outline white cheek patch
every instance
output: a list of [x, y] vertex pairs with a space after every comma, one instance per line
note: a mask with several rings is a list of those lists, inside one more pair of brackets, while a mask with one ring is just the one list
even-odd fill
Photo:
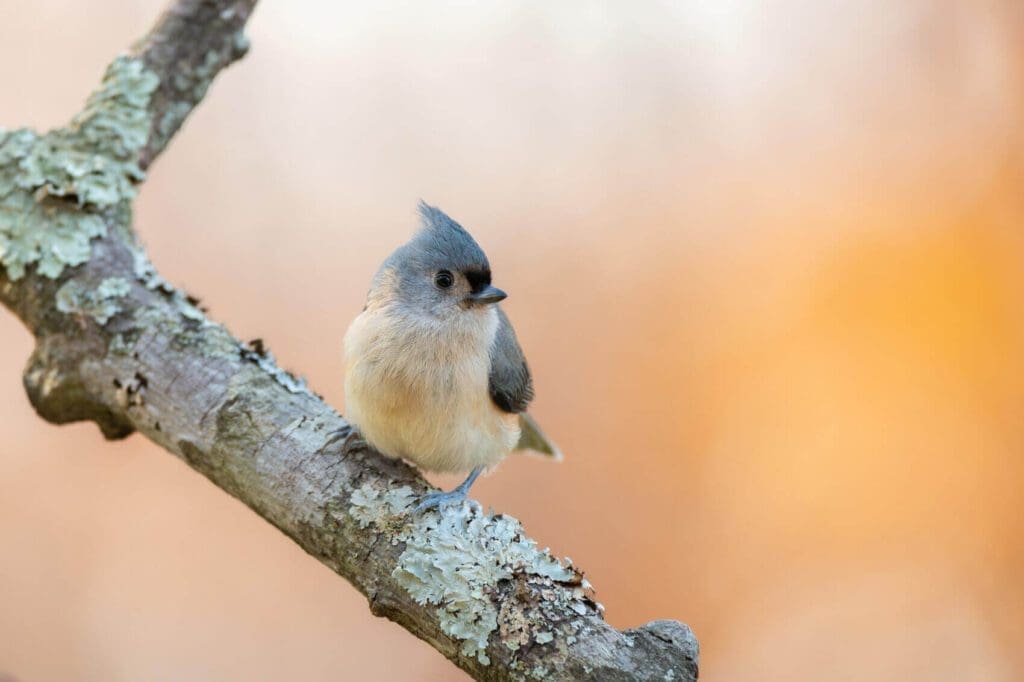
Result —
[[367, 296], [366, 309], [378, 308], [390, 302], [394, 301], [397, 296], [398, 288], [398, 281], [397, 274], [392, 267], [382, 271], [375, 276], [374, 284]]

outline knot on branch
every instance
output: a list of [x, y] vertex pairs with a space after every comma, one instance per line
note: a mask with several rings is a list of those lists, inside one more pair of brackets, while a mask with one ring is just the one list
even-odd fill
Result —
[[698, 673], [699, 648], [696, 636], [688, 626], [675, 620], [655, 620], [637, 628], [626, 631], [626, 636], [634, 638], [635, 645], [644, 655], [645, 666], [651, 666], [656, 669], [675, 672], [680, 680], [697, 679]]
[[107, 439], [118, 439], [126, 437], [134, 431], [133, 425], [124, 416], [113, 411], [101, 398], [92, 393], [83, 377], [82, 366], [89, 356], [66, 338], [55, 336], [45, 336], [38, 340], [36, 348], [30, 357], [23, 375], [23, 381], [29, 400], [40, 417], [53, 424], [62, 424], [80, 421], [94, 421]]

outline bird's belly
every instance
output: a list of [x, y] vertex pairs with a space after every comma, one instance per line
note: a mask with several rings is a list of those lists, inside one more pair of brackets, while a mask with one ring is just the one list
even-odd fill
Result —
[[467, 362], [457, 366], [436, 366], [427, 372], [422, 366], [401, 371], [375, 363], [355, 363], [346, 378], [346, 408], [349, 417], [369, 443], [384, 454], [411, 460], [425, 470], [443, 472], [461, 472], [480, 466], [487, 468], [494, 466], [512, 450], [519, 438], [518, 416], [500, 411], [490, 399], [487, 389], [486, 368]]

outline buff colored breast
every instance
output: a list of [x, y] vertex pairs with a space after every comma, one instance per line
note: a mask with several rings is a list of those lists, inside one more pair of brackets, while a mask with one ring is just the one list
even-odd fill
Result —
[[410, 460], [423, 469], [440, 472], [465, 472], [477, 466], [489, 468], [501, 461], [517, 443], [520, 431], [518, 415], [505, 413], [495, 406], [488, 393], [489, 353], [497, 328], [497, 316], [493, 308], [446, 323], [408, 320], [391, 307], [370, 304], [351, 325], [345, 337], [346, 415], [371, 446], [385, 454]]

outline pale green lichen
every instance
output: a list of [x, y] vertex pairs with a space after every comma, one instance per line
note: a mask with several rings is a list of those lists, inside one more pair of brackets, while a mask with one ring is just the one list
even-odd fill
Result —
[[130, 353], [133, 347], [131, 343], [126, 339], [124, 335], [119, 333], [112, 338], [108, 347], [108, 351], [112, 354], [117, 355], [126, 355]]
[[207, 81], [213, 78], [219, 68], [222, 58], [218, 51], [210, 50], [205, 56], [203, 62], [196, 69], [196, 75], [202, 80]]
[[[471, 501], [445, 508], [443, 512], [408, 513], [414, 501], [411, 489], [382, 490], [365, 483], [351, 495], [349, 513], [364, 527], [373, 524], [388, 535], [393, 543], [404, 542], [405, 547], [391, 576], [419, 603], [437, 607], [438, 621], [443, 632], [461, 641], [461, 654], [474, 657], [486, 666], [490, 661], [486, 653], [488, 637], [499, 628], [499, 606], [496, 597], [499, 582], [523, 573], [538, 586], [543, 599], [573, 601], [584, 598], [582, 591], [555, 589], [556, 585], [581, 585], [581, 576], [571, 565], [564, 565], [526, 536], [519, 522], [510, 516], [485, 514], [477, 503]], [[543, 645], [554, 641], [554, 633], [545, 628], [534, 633], [534, 642]], [[530, 632], [533, 625], [525, 622], [517, 625], [517, 636]], [[505, 640], [514, 652], [528, 640]]]
[[111, 277], [103, 280], [95, 290], [89, 290], [76, 280], [70, 280], [59, 289], [56, 295], [56, 306], [59, 311], [69, 314], [91, 316], [99, 325], [104, 325], [121, 310], [119, 299], [127, 296], [130, 291], [130, 285], [127, 280], [119, 277]]
[[[173, 286], [160, 276], [144, 251], [140, 249], [134, 252], [133, 272], [137, 281], [150, 290], [164, 293], [174, 302], [179, 313], [183, 317], [206, 326], [214, 325], [202, 310], [193, 303], [178, 289]], [[233, 346], [242, 358], [257, 365], [291, 393], [308, 393], [309, 389], [305, 378], [295, 376], [278, 365], [272, 353], [265, 348], [255, 349], [240, 344]]]
[[545, 666], [540, 663], [538, 663], [530, 670], [529, 675], [530, 677], [537, 680], [543, 680], [548, 678], [549, 672]]
[[209, 322], [204, 312], [196, 306], [186, 301], [181, 305], [180, 310], [182, 316], [188, 319], [205, 324]]
[[175, 77], [174, 84], [176, 89], [191, 96], [196, 101], [201, 100], [205, 95], [213, 79], [225, 60], [223, 56], [217, 50], [210, 50], [204, 56], [203, 62], [198, 65], [190, 72], [183, 72]]
[[140, 249], [133, 250], [133, 272], [137, 280], [147, 288], [152, 291], [160, 291], [168, 294], [172, 294], [177, 290], [160, 276], [144, 251]]
[[38, 273], [45, 277], [57, 278], [65, 267], [79, 265], [88, 260], [91, 252], [90, 243], [92, 239], [106, 234], [106, 225], [100, 216], [40, 203], [30, 194], [20, 191], [14, 191], [3, 195], [4, 188], [0, 185], [0, 263], [5, 267], [8, 278], [15, 282], [23, 277], [28, 266], [36, 264]]
[[249, 50], [250, 46], [249, 37], [240, 31], [233, 35], [233, 48], [237, 54], [243, 54]]
[[189, 102], [176, 102], [171, 104], [161, 117], [158, 123], [157, 128], [158, 133], [164, 138], [169, 138], [172, 133], [178, 128], [191, 110], [193, 105]]
[[146, 254], [140, 248], [133, 252], [133, 272], [137, 280], [149, 290], [162, 292], [169, 295], [176, 304], [179, 312], [185, 318], [206, 325], [212, 324], [201, 309], [193, 303], [184, 295], [159, 275]]
[[130, 202], [143, 175], [135, 159], [147, 140], [150, 128], [149, 100], [160, 81], [140, 60], [121, 56], [110, 65], [101, 84], [69, 126], [40, 135], [30, 130], [0, 131], [0, 262], [13, 282], [24, 276], [27, 267], [36, 263], [39, 274], [55, 279], [66, 267], [80, 265], [89, 258], [91, 239], [107, 234], [102, 212]]
[[146, 144], [150, 132], [151, 116], [148, 110], [149, 100], [159, 84], [159, 77], [147, 69], [141, 60], [121, 55], [108, 68], [100, 88], [93, 92], [83, 110], [72, 120], [71, 131], [80, 133], [90, 144], [93, 149], [123, 161], [131, 161], [133, 156]]
[[130, 291], [130, 285], [128, 281], [120, 277], [110, 277], [104, 279], [97, 288], [97, 293], [100, 297], [108, 299], [126, 296]]
[[108, 323], [112, 317], [121, 311], [121, 305], [119, 299], [124, 298], [131, 290], [131, 286], [128, 281], [121, 278], [105, 278], [95, 290], [90, 291], [73, 279], [57, 290], [56, 299], [57, 310], [70, 314], [88, 315], [101, 325]]
[[[389, 517], [401, 514], [411, 506], [415, 499], [413, 492], [410, 487], [406, 486], [382, 491], [368, 484], [364, 485], [353, 491], [350, 500], [351, 505], [350, 512], [362, 528], [366, 528], [372, 524], [379, 524]], [[395, 537], [392, 542], [397, 543], [399, 538]]]
[[259, 348], [255, 349], [244, 344], [239, 346], [239, 351], [242, 358], [255, 364], [291, 393], [310, 393], [305, 377], [295, 375], [279, 366], [273, 354], [261, 344]]

